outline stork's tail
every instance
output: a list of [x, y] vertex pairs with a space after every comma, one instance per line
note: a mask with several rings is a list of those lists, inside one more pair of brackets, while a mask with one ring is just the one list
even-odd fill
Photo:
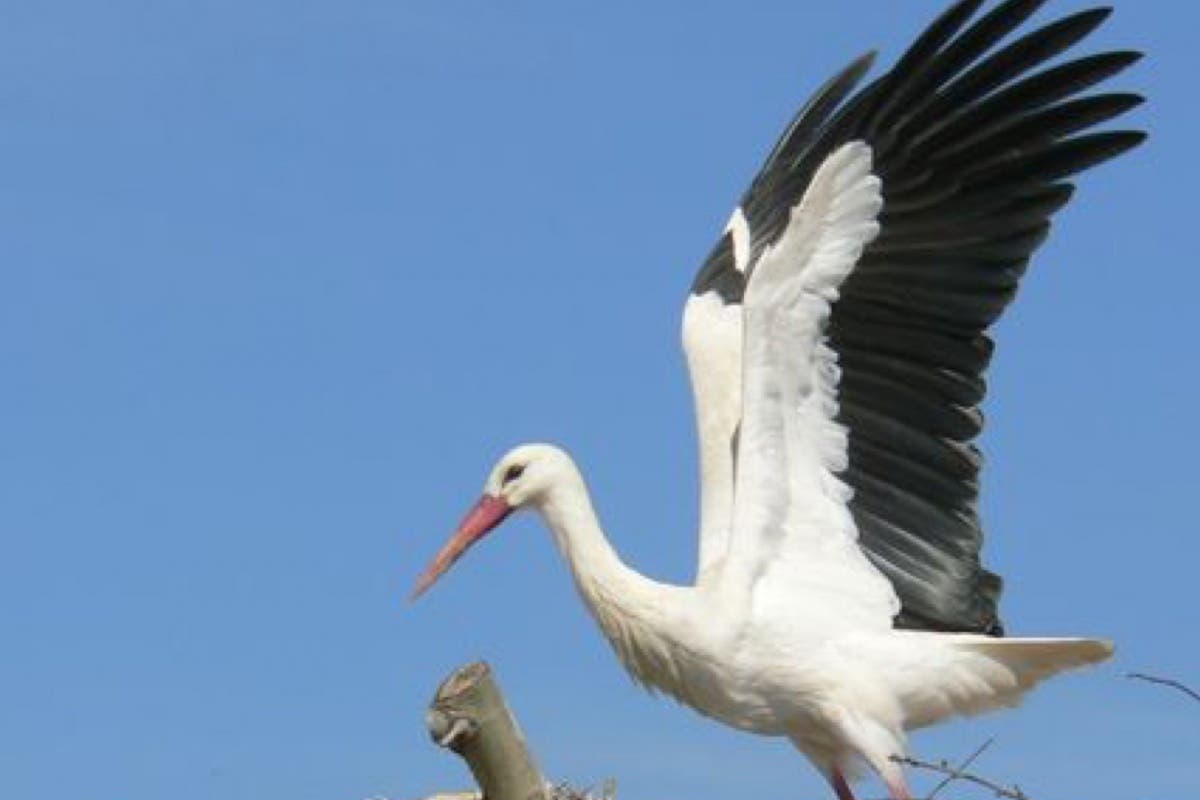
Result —
[[982, 654], [1004, 665], [1014, 672], [1021, 690], [1027, 690], [1042, 680], [1064, 670], [1102, 662], [1110, 658], [1114, 651], [1113, 643], [1107, 640], [1074, 638], [1019, 638], [1003, 639], [985, 637], [979, 640], [964, 642], [961, 646], [965, 649]]
[[940, 634], [940, 639], [951, 648], [949, 658], [942, 662], [936, 689], [905, 698], [906, 728], [922, 727], [952, 714], [974, 714], [1000, 707], [1017, 705], [1025, 693], [1043, 680], [1065, 670], [1103, 662], [1114, 653], [1113, 644], [1108, 640], [1072, 638], [998, 638], [968, 634]]

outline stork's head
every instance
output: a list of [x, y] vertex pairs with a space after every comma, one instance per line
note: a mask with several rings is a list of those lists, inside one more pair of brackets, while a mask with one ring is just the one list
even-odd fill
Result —
[[500, 525], [513, 511], [536, 505], [545, 497], [550, 488], [573, 468], [570, 458], [561, 450], [550, 445], [538, 444], [525, 444], [517, 447], [505, 454], [492, 469], [484, 485], [483, 495], [464, 517], [457, 530], [446, 543], [418, 580], [411, 596], [414, 600], [422, 594], [474, 544]]

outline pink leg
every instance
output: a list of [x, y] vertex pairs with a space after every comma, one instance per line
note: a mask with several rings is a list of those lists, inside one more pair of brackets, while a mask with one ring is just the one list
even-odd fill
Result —
[[901, 772], [898, 770], [885, 777], [885, 781], [891, 800], [912, 800], [905, 778]]
[[831, 774], [830, 779], [835, 792], [839, 800], [856, 800], [847, 782], [843, 773], [836, 767], [834, 767]]

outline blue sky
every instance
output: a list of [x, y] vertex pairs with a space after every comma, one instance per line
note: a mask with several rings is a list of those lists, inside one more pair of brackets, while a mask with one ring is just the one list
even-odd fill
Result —
[[[809, 91], [854, 55], [875, 46], [889, 62], [943, 1], [582, 3], [541, 0], [90, 2], [0, 3], [0, 542], [0, 687], [0, 796], [120, 800], [410, 798], [470, 783], [459, 762], [428, 744], [420, 717], [437, 683], [454, 665], [482, 656], [493, 662], [547, 773], [585, 786], [616, 776], [624, 798], [824, 797], [817, 774], [784, 744], [725, 730], [632, 687], [583, 612], [546, 534], [529, 518], [511, 522], [414, 608], [402, 602], [412, 580], [476, 494], [494, 457], [524, 439], [559, 441], [582, 462], [610, 534], [627, 560], [655, 577], [684, 582], [693, 572], [696, 489], [690, 400], [678, 344], [678, 310], [693, 272], [775, 134]], [[1197, 373], [1195, 232], [1197, 15], [1192, 3], [1125, 1], [1090, 46], [1144, 48], [1151, 57], [1116, 82], [1151, 98], [1135, 117], [1154, 137], [1139, 151], [1086, 177], [1001, 327], [991, 381], [984, 502], [988, 561], [1009, 579], [1003, 611], [1012, 632], [1111, 635], [1120, 646], [1113, 665], [1047, 685], [1020, 710], [917, 735], [914, 749], [928, 758], [963, 756], [994, 735], [980, 771], [1022, 785], [1034, 798], [1190, 797], [1200, 783], [1200, 722], [1183, 697], [1120, 677], [1138, 669], [1200, 683], [1196, 619]], [[1053, 0], [1052, 13], [1079, 10], [1077, 0]]]

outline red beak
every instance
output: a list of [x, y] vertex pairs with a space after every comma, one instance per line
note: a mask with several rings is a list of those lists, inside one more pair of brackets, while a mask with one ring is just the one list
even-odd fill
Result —
[[446, 543], [419, 578], [410, 597], [410, 602], [414, 601], [433, 585], [471, 546], [496, 527], [511, 513], [512, 508], [504, 499], [490, 495], [484, 495], [467, 514], [460, 524], [457, 531]]

